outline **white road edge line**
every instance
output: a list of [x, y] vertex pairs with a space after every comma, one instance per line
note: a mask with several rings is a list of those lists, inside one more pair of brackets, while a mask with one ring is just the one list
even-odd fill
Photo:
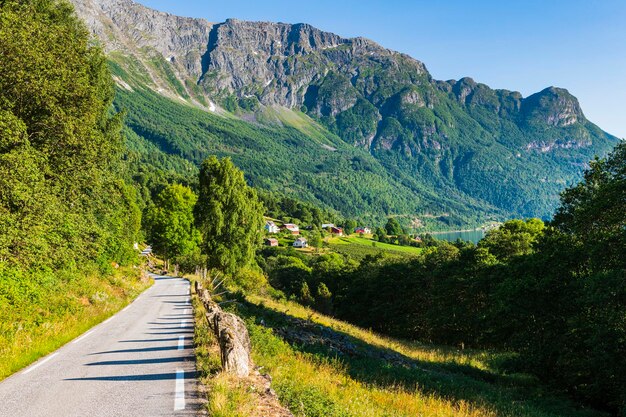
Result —
[[176, 386], [174, 410], [176, 411], [185, 409], [185, 403], [184, 380], [184, 370], [180, 369], [176, 371]]
[[41, 361], [35, 364], [23, 372], [22, 373], [23, 375], [27, 374], [33, 370], [44, 364], [50, 360], [54, 357], [58, 355], [58, 351], [57, 353], [54, 353]]
[[103, 322], [102, 324], [105, 324], [111, 321], [115, 316], [113, 316]]
[[185, 336], [179, 336], [178, 346], [178, 350], [183, 350], [184, 348], [184, 344]]
[[91, 334], [96, 330], [94, 329], [84, 334], [77, 339], [72, 342], [72, 344], [73, 344], [77, 343]]
[[128, 306], [121, 310], [121, 312], [123, 312], [129, 309], [131, 305], [128, 305]]

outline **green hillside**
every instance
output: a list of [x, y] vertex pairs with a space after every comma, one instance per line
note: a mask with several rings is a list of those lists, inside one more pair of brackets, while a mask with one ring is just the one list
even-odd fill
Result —
[[347, 216], [380, 221], [389, 213], [406, 214], [406, 221], [421, 214], [448, 212], [456, 225], [478, 224], [490, 215], [500, 219], [504, 212], [451, 189], [446, 192], [424, 184], [407, 174], [391, 175], [378, 160], [362, 149], [350, 146], [303, 114], [285, 110], [281, 113], [265, 111], [266, 117], [273, 116], [282, 119], [283, 123], [261, 124], [213, 114], [202, 109], [170, 100], [148, 89], [129, 90], [118, 88], [114, 104], [117, 110], [126, 111], [127, 139], [138, 169], [152, 169], [147, 166], [184, 176], [195, 173], [195, 166], [209, 155], [228, 156], [245, 172], [248, 180], [255, 187], [284, 194], [336, 210]]

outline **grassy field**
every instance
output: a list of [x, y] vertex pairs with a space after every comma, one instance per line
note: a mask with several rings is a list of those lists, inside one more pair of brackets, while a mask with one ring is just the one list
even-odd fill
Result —
[[[578, 409], [566, 399], [548, 390], [534, 379], [526, 375], [506, 375], [497, 371], [497, 363], [505, 356], [482, 351], [459, 350], [387, 338], [317, 313], [291, 302], [278, 302], [266, 297], [254, 296], [238, 304], [231, 304], [231, 308], [246, 320], [251, 335], [254, 362], [272, 376], [272, 386], [283, 403], [298, 417], [401, 416], [528, 417], [598, 417], [604, 415], [595, 411]], [[211, 415], [227, 417], [246, 415], [237, 410], [236, 402], [245, 399], [246, 389], [239, 388], [234, 391], [226, 390], [223, 379], [213, 383], [220, 412]]]
[[0, 310], [2, 314], [0, 321], [0, 379], [5, 378], [58, 348], [114, 314], [126, 305], [151, 284], [149, 280], [141, 278], [139, 269], [127, 268], [118, 268], [109, 277], [101, 277], [96, 273], [84, 275], [60, 272], [42, 271], [24, 276], [15, 276], [12, 271], [0, 270]]
[[347, 237], [335, 237], [327, 239], [330, 248], [335, 251], [358, 259], [361, 259], [368, 255], [376, 255], [382, 252], [388, 255], [397, 256], [418, 255], [423, 249], [407, 246], [402, 246], [378, 242], [372, 240], [367, 238], [355, 236]]

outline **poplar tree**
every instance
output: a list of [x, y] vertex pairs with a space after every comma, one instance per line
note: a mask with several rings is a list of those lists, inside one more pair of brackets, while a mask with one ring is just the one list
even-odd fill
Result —
[[235, 167], [229, 157], [221, 160], [213, 156], [205, 160], [201, 166], [199, 176], [199, 193], [195, 213], [197, 227], [200, 231], [203, 239], [202, 251], [207, 257], [207, 267], [221, 270], [228, 274], [234, 274], [254, 260], [255, 250], [259, 245], [261, 240], [261, 230], [263, 223], [263, 207], [259, 200], [255, 191], [247, 185], [242, 171]]

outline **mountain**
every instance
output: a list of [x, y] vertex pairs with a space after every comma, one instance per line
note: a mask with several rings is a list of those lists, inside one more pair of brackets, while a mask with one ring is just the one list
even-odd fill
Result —
[[604, 156], [619, 141], [586, 119], [577, 99], [564, 89], [551, 87], [525, 98], [518, 92], [493, 89], [470, 78], [442, 81], [433, 78], [422, 62], [363, 38], [348, 39], [302, 24], [251, 22], [230, 19], [220, 24], [201, 19], [185, 18], [155, 11], [128, 0], [72, 0], [78, 12], [105, 47], [118, 87], [117, 108], [127, 110], [129, 144], [144, 162], [156, 157], [181, 174], [190, 169], [186, 161], [197, 163], [210, 153], [231, 157], [245, 172], [253, 185], [324, 205], [348, 216], [376, 219], [397, 214], [406, 224], [453, 227], [518, 216], [551, 217], [561, 189], [579, 179], [583, 170], [595, 155]]

